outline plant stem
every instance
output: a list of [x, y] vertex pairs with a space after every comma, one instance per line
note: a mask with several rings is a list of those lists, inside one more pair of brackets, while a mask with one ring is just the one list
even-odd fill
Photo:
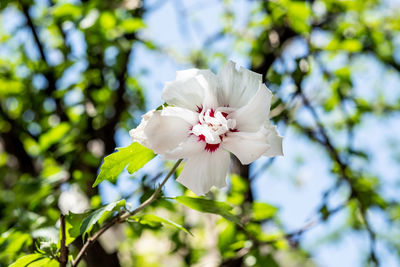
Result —
[[168, 180], [174, 173], [182, 161], [184, 159], [179, 159], [172, 168], [166, 176], [160, 185], [151, 196], [138, 207], [130, 212], [126, 212], [122, 214], [120, 214], [108, 223], [102, 227], [91, 237], [87, 240], [79, 252], [76, 258], [72, 263], [72, 266], [75, 267], [78, 265], [86, 251], [90, 246], [92, 244], [106, 231], [114, 225], [118, 223], [122, 223], [126, 221], [130, 217], [142, 210], [156, 200], [163, 187]]

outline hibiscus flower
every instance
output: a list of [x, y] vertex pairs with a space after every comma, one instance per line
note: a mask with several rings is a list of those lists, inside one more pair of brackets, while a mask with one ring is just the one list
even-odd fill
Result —
[[282, 154], [282, 138], [278, 133], [275, 126], [270, 125], [269, 114], [272, 92], [263, 84], [261, 75], [243, 68], [237, 70], [234, 62], [230, 61], [221, 70], [217, 76], [209, 70], [190, 69], [177, 72], [176, 80], [165, 84], [161, 98], [169, 105], [159, 110], [152, 110], [144, 115], [140, 124], [137, 128], [130, 131], [131, 138], [167, 159], [186, 159], [185, 166], [176, 180], [199, 196], [208, 192], [213, 185], [219, 188], [226, 186], [226, 178], [230, 162], [230, 152], [236, 156], [242, 164], [249, 164], [262, 156], [272, 157]]

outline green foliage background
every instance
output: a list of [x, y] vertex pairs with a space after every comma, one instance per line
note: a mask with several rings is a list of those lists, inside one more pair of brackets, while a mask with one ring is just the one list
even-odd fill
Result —
[[[308, 229], [329, 220], [338, 212], [347, 210], [347, 223], [333, 236], [326, 236], [327, 242], [333, 242], [350, 231], [363, 232], [368, 236], [370, 247], [365, 253], [365, 265], [381, 265], [376, 243], [386, 245], [399, 263], [400, 243], [399, 223], [400, 213], [399, 198], [384, 194], [384, 176], [367, 170], [374, 158], [369, 152], [354, 147], [353, 137], [366, 117], [386, 118], [397, 115], [400, 108], [399, 94], [391, 99], [384, 96], [385, 79], [376, 89], [377, 98], [373, 100], [355, 93], [354, 76], [358, 69], [352, 63], [365, 55], [387, 72], [398, 77], [400, 68], [396, 42], [400, 35], [400, 17], [386, 7], [387, 1], [336, 0], [304, 1], [283, 0], [265, 1], [247, 1], [252, 8], [244, 31], [235, 27], [235, 1], [223, 1], [224, 11], [220, 19], [222, 29], [199, 49], [182, 52], [168, 50], [141, 35], [146, 26], [146, 17], [152, 10], [145, 2], [129, 0], [105, 1], [96, 0], [64, 1], [48, 0], [44, 5], [32, 0], [1, 0], [0, 16], [6, 25], [4, 13], [11, 9], [24, 19], [7, 31], [0, 25], [0, 58], [0, 266], [8, 266], [18, 260], [13, 266], [57, 266], [60, 253], [60, 213], [58, 201], [64, 185], [77, 186], [87, 199], [91, 209], [82, 214], [71, 214], [66, 217], [66, 228], [70, 259], [76, 256], [86, 238], [93, 235], [100, 227], [131, 208], [122, 200], [102, 207], [98, 187], [92, 187], [104, 157], [116, 149], [115, 135], [117, 130], [126, 131], [134, 127], [145, 108], [146, 85], [140, 82], [141, 73], [132, 74], [127, 70], [134, 59], [133, 50], [139, 45], [158, 55], [184, 61], [198, 67], [207, 68], [226, 61], [230, 52], [213, 49], [211, 44], [221, 38], [233, 40], [233, 50], [247, 58], [252, 70], [263, 74], [267, 84], [276, 96], [272, 109], [274, 123], [295, 130], [303, 138], [318, 145], [329, 158], [335, 186], [323, 193], [315, 221], [298, 231], [286, 233], [277, 215], [278, 208], [256, 200], [253, 195], [248, 167], [235, 163], [228, 193], [213, 191], [203, 199], [195, 198], [181, 188], [183, 196], [172, 199], [163, 197], [125, 223], [109, 230], [110, 235], [101, 242], [94, 242], [80, 266], [190, 266], [207, 262], [222, 266], [314, 266], [313, 252], [302, 247], [301, 238]], [[98, 180], [115, 180], [126, 165], [132, 174], [155, 155], [135, 144], [109, 156], [101, 170]], [[294, 40], [301, 40], [307, 48], [306, 54], [298, 58], [292, 68], [280, 68], [287, 48]], [[132, 179], [141, 179], [141, 187], [134, 193], [143, 203], [155, 190], [154, 174], [140, 176], [133, 174]], [[370, 210], [382, 213], [391, 229], [375, 229], [371, 224]], [[328, 204], [331, 195], [343, 187], [347, 188], [342, 205], [334, 207]], [[78, 32], [86, 45], [80, 54], [69, 39], [72, 32]], [[86, 62], [78, 80], [70, 79], [68, 72], [82, 61]], [[310, 93], [304, 88], [318, 69], [317, 89]], [[313, 35], [317, 32], [323, 32], [329, 41], [322, 44], [314, 41]], [[332, 68], [337, 57], [346, 59], [340, 68]], [[281, 86], [289, 81], [292, 90], [286, 95]], [[297, 115], [304, 111], [312, 118], [307, 122]], [[69, 101], [71, 92], [81, 96], [77, 102]], [[400, 83], [394, 83], [393, 92], [400, 92]], [[399, 190], [400, 180], [392, 184], [393, 190]], [[336, 136], [344, 136], [345, 142], [336, 142]], [[393, 154], [398, 153], [398, 146], [393, 145]], [[264, 168], [273, 164], [271, 159]]]

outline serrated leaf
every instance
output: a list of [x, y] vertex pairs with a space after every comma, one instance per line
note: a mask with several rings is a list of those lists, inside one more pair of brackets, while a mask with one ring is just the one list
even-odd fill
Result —
[[186, 233], [192, 235], [192, 233], [185, 228], [183, 226], [172, 221], [164, 218], [159, 217], [155, 215], [149, 214], [144, 214], [146, 215], [138, 216], [134, 216], [130, 218], [133, 219], [139, 223], [143, 223], [151, 225], [155, 223], [156, 224], [160, 223], [161, 224], [166, 224], [174, 227], [185, 232]]
[[8, 267], [24, 267], [28, 265], [33, 262], [37, 261], [43, 258], [45, 258], [46, 257], [40, 254], [34, 253], [36, 254], [30, 254], [22, 257], [18, 259], [12, 264]]
[[269, 204], [260, 202], [254, 202], [252, 206], [253, 206], [253, 216], [252, 216], [254, 220], [259, 221], [268, 219], [274, 216], [278, 209], [275, 207]]
[[173, 199], [184, 205], [197, 211], [211, 213], [220, 215], [226, 219], [235, 223], [239, 225], [242, 225], [239, 218], [235, 216], [235, 215], [231, 213], [232, 207], [225, 203], [206, 199], [202, 198], [196, 198], [184, 196], [180, 196]]
[[81, 224], [83, 220], [83, 219], [88, 215], [84, 213], [82, 214], [78, 214], [72, 213], [70, 212], [65, 218], [65, 222], [66, 242], [65, 240], [66, 245], [68, 245], [74, 241], [80, 234], [80, 230]]
[[126, 147], [122, 148], [118, 148], [117, 151], [104, 158], [104, 163], [101, 165], [100, 172], [93, 186], [94, 187], [103, 181], [106, 180], [113, 182], [115, 182], [120, 173], [124, 170], [126, 166], [129, 173], [131, 174], [137, 171], [141, 168], [148, 162], [156, 156], [153, 151], [136, 142]]
[[122, 199], [122, 200], [115, 202], [109, 204], [98, 209], [97, 209], [89, 214], [82, 222], [82, 223], [80, 227], [80, 233], [83, 237], [84, 238], [86, 234], [90, 231], [97, 222], [101, 223], [113, 213], [111, 212], [118, 210], [122, 207], [125, 207], [125, 199]]

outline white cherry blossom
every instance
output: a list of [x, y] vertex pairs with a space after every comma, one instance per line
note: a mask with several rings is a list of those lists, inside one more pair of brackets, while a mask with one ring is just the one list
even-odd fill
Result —
[[160, 154], [167, 159], [186, 159], [185, 165], [177, 180], [198, 195], [202, 195], [208, 192], [212, 186], [221, 187], [226, 186], [226, 177], [230, 162], [230, 152], [236, 156], [242, 164], [249, 164], [262, 156], [272, 157], [283, 154], [282, 149], [282, 138], [278, 133], [275, 126], [270, 125], [269, 114], [272, 92], [263, 84], [261, 75], [243, 68], [237, 70], [234, 62], [231, 61], [216, 75], [209, 70], [191, 69], [177, 72], [176, 80], [165, 84], [161, 98], [169, 105], [161, 110], [152, 110], [144, 115], [140, 124], [137, 128], [130, 131], [130, 135], [134, 140]]

